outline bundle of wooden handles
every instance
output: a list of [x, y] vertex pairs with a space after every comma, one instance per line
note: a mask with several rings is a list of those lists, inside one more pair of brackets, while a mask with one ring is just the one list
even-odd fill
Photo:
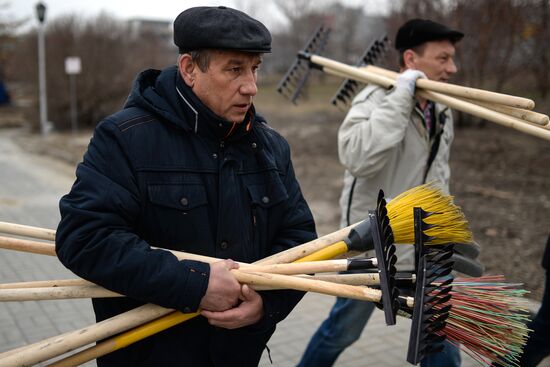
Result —
[[[197, 313], [185, 314], [156, 305], [148, 304], [90, 326], [9, 351], [0, 354], [0, 366], [15, 366], [32, 365], [61, 355], [88, 344], [122, 333], [95, 346], [52, 364], [52, 366], [74, 366], [123, 347], [154, 333], [187, 320], [198, 315]], [[258, 289], [296, 289], [365, 300], [380, 301], [381, 291], [364, 286], [366, 284], [379, 284], [378, 274], [320, 275], [315, 278], [306, 275], [296, 276], [287, 276], [279, 274], [312, 273], [327, 265], [324, 271], [338, 271], [342, 265], [342, 261], [334, 261], [313, 263], [289, 264], [328, 246], [345, 239], [355, 224], [309, 242], [251, 264], [240, 264], [240, 270], [232, 270], [238, 280]], [[5, 300], [74, 298], [79, 297], [115, 297], [119, 295], [80, 279], [46, 281], [5, 284], [0, 287]], [[54, 256], [56, 247], [51, 243], [34, 241], [0, 236], [0, 248]], [[0, 232], [52, 241], [56, 231], [10, 223], [0, 222]], [[179, 259], [192, 259], [209, 262], [220, 261], [214, 258], [173, 251]]]
[[[550, 118], [546, 115], [532, 111], [535, 105], [534, 101], [525, 98], [430, 80], [421, 78], [417, 80], [417, 95], [435, 102], [443, 104], [449, 107], [517, 130], [543, 139], [550, 140]], [[395, 84], [395, 80], [399, 74], [392, 71], [371, 65], [364, 67], [355, 67], [316, 55], [310, 55], [310, 62], [317, 65], [322, 66], [324, 72], [329, 74], [362, 82], [375, 84], [387, 88]]]

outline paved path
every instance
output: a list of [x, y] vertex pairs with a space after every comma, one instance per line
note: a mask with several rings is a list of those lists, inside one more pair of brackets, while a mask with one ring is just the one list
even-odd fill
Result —
[[[69, 190], [74, 179], [74, 168], [45, 157], [25, 154], [12, 140], [14, 131], [0, 129], [0, 220], [49, 228], [55, 228], [60, 219], [57, 206], [60, 197]], [[95, 323], [91, 303], [87, 300], [65, 300], [63, 301], [23, 302], [10, 302], [0, 303], [0, 352], [5, 351]], [[56, 258], [52, 257], [4, 250], [0, 250], [0, 283], [37, 280], [60, 279], [75, 277]]]
[[[13, 132], [0, 129], [0, 216], [0, 220], [51, 228], [55, 228], [59, 220], [57, 205], [59, 198], [68, 191], [73, 181], [74, 168], [40, 156], [28, 155], [10, 140]], [[0, 352], [4, 351], [92, 324], [94, 320], [90, 302], [86, 300], [33, 302], [0, 303]], [[288, 318], [280, 324], [269, 344], [273, 365], [265, 352], [259, 366], [291, 367], [297, 363], [311, 335], [326, 316], [334, 301], [333, 297], [312, 294], [308, 294]], [[384, 325], [382, 312], [376, 311], [361, 340], [342, 354], [337, 362], [337, 366], [346, 367], [376, 366], [391, 367], [408, 366], [405, 360], [410, 321], [399, 318], [398, 325], [390, 327]], [[73, 275], [54, 258], [43, 256], [0, 250], [0, 283], [37, 280], [69, 278]], [[476, 366], [470, 359], [464, 358], [463, 366]], [[89, 366], [96, 365], [90, 361]]]

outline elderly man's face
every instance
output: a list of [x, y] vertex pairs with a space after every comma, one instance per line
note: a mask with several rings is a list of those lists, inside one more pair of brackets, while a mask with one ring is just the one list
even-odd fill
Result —
[[251, 106], [253, 97], [257, 94], [257, 71], [262, 59], [259, 54], [230, 51], [213, 51], [208, 69], [204, 72], [196, 66], [193, 73], [192, 89], [199, 99], [217, 115], [231, 122], [242, 122]]
[[419, 53], [412, 51], [415, 56], [411, 59], [412, 64], [408, 66], [424, 72], [429, 79], [442, 82], [447, 82], [453, 74], [457, 72], [457, 68], [454, 62], [455, 48], [451, 42], [447, 40], [443, 40], [439, 41], [434, 41], [426, 42]]

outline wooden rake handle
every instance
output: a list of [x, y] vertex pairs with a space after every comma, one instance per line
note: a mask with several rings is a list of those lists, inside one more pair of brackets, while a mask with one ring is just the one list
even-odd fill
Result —
[[[316, 239], [257, 261], [256, 264], [273, 264], [290, 263], [316, 252], [337, 242], [345, 240], [351, 229], [361, 222], [359, 222], [320, 237]], [[45, 239], [53, 241], [55, 238], [55, 230], [29, 226], [6, 222], [0, 222], [0, 233], [13, 234], [24, 236], [37, 239]], [[46, 253], [41, 252], [44, 247], [31, 245], [27, 249], [19, 248], [11, 248], [16, 250], [42, 254], [50, 255], [49, 248]], [[52, 255], [55, 255], [55, 250], [52, 245], [53, 251]]]
[[[501, 104], [530, 110], [534, 108], [535, 104], [532, 100], [520, 97], [492, 92], [480, 89], [466, 87], [424, 79], [418, 79], [417, 86], [422, 89], [451, 95], [459, 97], [477, 100], [485, 102]], [[356, 71], [363, 74], [364, 79], [368, 78], [370, 83], [381, 85], [387, 88], [393, 84], [394, 80], [390, 76], [391, 74], [382, 75], [364, 70], [317, 55], [311, 55], [310, 59], [312, 63], [347, 74], [351, 76]]]
[[[198, 315], [198, 313], [184, 314], [155, 305], [145, 305], [90, 326], [54, 337], [0, 354], [0, 367], [17, 365], [34, 364], [50, 359], [99, 340], [110, 337], [171, 313], [176, 314], [152, 325], [145, 325], [134, 332], [133, 330], [126, 333], [124, 338], [125, 342], [134, 341], [183, 322]], [[322, 249], [338, 241], [344, 240], [351, 229], [353, 225], [340, 230], [256, 262], [255, 264], [271, 264], [291, 262]], [[86, 350], [88, 357], [95, 358], [113, 350], [114, 349], [102, 349]], [[50, 245], [49, 254], [54, 256], [55, 252], [54, 245]], [[104, 346], [112, 344], [113, 339], [105, 342]]]
[[[376, 273], [351, 273], [349, 274], [324, 274], [312, 275], [298, 274], [294, 277], [299, 277], [341, 284], [356, 285], [379, 285], [379, 275]], [[0, 284], [0, 290], [9, 289], [42, 288], [72, 287], [83, 286], [90, 286], [96, 284], [83, 279], [59, 279], [57, 280], [33, 281], [6, 283]], [[281, 288], [263, 287], [257, 287], [256, 290], [264, 290], [279, 289]]]
[[[341, 284], [305, 277], [297, 277], [286, 275], [247, 271], [231, 270], [237, 280], [242, 284], [247, 284], [256, 289], [261, 288], [265, 290], [272, 289], [291, 289], [318, 293], [340, 297], [357, 299], [368, 301], [379, 301], [380, 295], [380, 291], [366, 287], [353, 285]], [[31, 301], [63, 299], [88, 298], [101, 298], [122, 297], [123, 295], [108, 290], [95, 284], [89, 285], [81, 285], [46, 287], [0, 289], [0, 302]]]
[[[491, 102], [461, 97], [460, 99], [464, 100], [470, 103], [476, 104], [489, 109], [502, 113], [545, 127], [549, 124], [550, 120], [548, 116], [543, 114], [532, 111], [528, 109], [516, 107], [495, 102]], [[398, 77], [399, 73], [386, 69], [372, 65], [368, 65], [359, 69], [385, 76], [394, 80]], [[451, 86], [452, 84], [443, 83], [426, 79], [418, 79], [417, 85], [420, 89], [424, 85], [433, 83], [437, 83], [437, 85], [446, 85]], [[429, 90], [436, 91], [436, 90], [429, 88], [423, 88]], [[448, 94], [440, 90], [439, 93]]]
[[[452, 108], [499, 124], [546, 140], [550, 140], [550, 131], [540, 126], [536, 126], [521, 119], [502, 113], [444, 94], [427, 90], [420, 89], [415, 93], [422, 97], [445, 105]], [[385, 76], [367, 72], [358, 68], [343, 64], [331, 60], [323, 69], [328, 74], [354, 79], [366, 83], [373, 83], [388, 88], [395, 82], [390, 78]]]
[[[268, 264], [264, 265], [254, 264], [239, 263], [240, 270], [252, 272], [258, 272], [290, 275], [329, 272], [336, 272], [348, 270], [348, 259], [340, 259], [338, 260], [328, 260], [290, 263], [286, 264]], [[52, 256], [56, 256], [55, 249], [55, 245], [49, 243], [18, 239], [0, 236], [0, 248], [36, 253]], [[180, 260], [193, 260], [211, 263], [223, 260], [222, 259], [178, 251], [161, 249], [164, 251], [169, 251]]]
[[15, 235], [28, 237], [37, 239], [41, 239], [45, 240], [54, 241], [56, 232], [55, 230], [37, 227], [30, 226], [7, 222], [0, 222], [0, 233], [13, 234]]

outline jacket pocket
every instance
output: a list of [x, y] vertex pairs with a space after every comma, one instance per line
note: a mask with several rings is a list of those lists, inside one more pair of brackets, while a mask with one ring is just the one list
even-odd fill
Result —
[[258, 206], [265, 209], [268, 209], [280, 203], [288, 198], [288, 194], [283, 184], [279, 181], [272, 182], [267, 185], [264, 184], [260, 185], [247, 185], [247, 189], [249, 193], [251, 200], [252, 205]]
[[211, 236], [212, 230], [210, 226], [208, 198], [204, 185], [193, 183], [173, 183], [159, 184], [155, 183], [147, 185], [148, 207], [144, 220], [145, 224], [148, 228], [155, 228], [154, 233], [148, 233], [155, 241], [155, 245], [172, 249], [193, 252], [204, 250], [204, 246], [212, 241]]
[[207, 204], [208, 202], [206, 192], [204, 186], [201, 184], [156, 184], [154, 185], [148, 185], [148, 191], [149, 199], [151, 203], [169, 208], [176, 209], [185, 212]]

